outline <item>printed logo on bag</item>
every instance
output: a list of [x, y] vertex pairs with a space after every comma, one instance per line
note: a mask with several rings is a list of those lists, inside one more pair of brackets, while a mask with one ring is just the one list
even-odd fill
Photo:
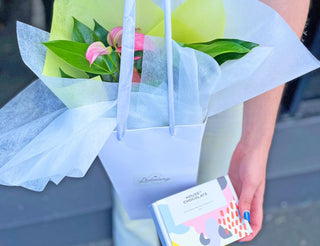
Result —
[[135, 179], [135, 184], [140, 185], [154, 185], [168, 183], [173, 181], [171, 177], [159, 174], [149, 174], [151, 175], [146, 175], [136, 176]]

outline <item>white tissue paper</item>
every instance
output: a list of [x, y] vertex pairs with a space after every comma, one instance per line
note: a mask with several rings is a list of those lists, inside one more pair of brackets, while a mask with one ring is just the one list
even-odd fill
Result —
[[[89, 79], [67, 79], [50, 77], [42, 75], [47, 49], [39, 43], [48, 41], [49, 34], [38, 29], [18, 22], [17, 26], [19, 46], [23, 61], [40, 78], [19, 94], [0, 110], [0, 183], [4, 185], [19, 186], [38, 191], [42, 191], [50, 180], [58, 184], [65, 176], [76, 177], [83, 177], [92, 163], [115, 130], [118, 84]], [[274, 10], [258, 1], [246, 0], [224, 0], [226, 20], [225, 38], [237, 38], [261, 44], [241, 60], [229, 61], [219, 67], [213, 59], [205, 54], [186, 48], [182, 48], [174, 42], [174, 70], [176, 125], [202, 124], [207, 115], [213, 115], [318, 68], [320, 64], [303, 45], [287, 24]], [[148, 37], [155, 44], [156, 52], [145, 52], [143, 63], [142, 83], [133, 85], [128, 123], [128, 129], [135, 129], [168, 126], [168, 111], [164, 38]], [[173, 10], [179, 7], [183, 0], [177, 6], [173, 6]]]

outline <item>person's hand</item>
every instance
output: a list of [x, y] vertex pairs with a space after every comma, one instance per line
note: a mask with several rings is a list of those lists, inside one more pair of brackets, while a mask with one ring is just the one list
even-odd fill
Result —
[[259, 232], [261, 230], [263, 218], [263, 202], [265, 186], [266, 172], [266, 165], [268, 156], [269, 148], [256, 146], [251, 147], [240, 141], [233, 154], [229, 170], [229, 176], [239, 198], [239, 208], [241, 216], [249, 221], [253, 231], [253, 233], [246, 237], [240, 240], [244, 242], [252, 240]]

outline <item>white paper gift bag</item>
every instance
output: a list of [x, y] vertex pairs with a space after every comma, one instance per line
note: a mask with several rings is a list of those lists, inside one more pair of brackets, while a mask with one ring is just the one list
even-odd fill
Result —
[[[177, 58], [177, 46], [173, 47], [171, 35], [171, 18], [170, 1], [165, 1], [165, 12], [166, 46], [161, 45], [161, 39], [158, 44], [156, 39], [151, 40], [154, 47], [151, 55], [160, 54], [154, 51], [158, 49], [166, 50], [166, 59], [162, 59], [163, 64], [158, 67], [160, 75], [157, 79], [167, 80], [166, 94], [163, 98], [167, 101], [159, 108], [159, 112], [154, 108], [155, 114], [161, 114], [161, 110], [168, 111], [169, 126], [134, 129], [127, 129], [128, 112], [135, 109], [129, 110], [132, 78], [135, 20], [135, 0], [125, 1], [124, 24], [124, 33], [122, 41], [123, 46], [118, 97], [118, 108], [117, 112], [118, 130], [112, 134], [100, 152], [99, 156], [119, 196], [131, 219], [140, 219], [150, 217], [148, 205], [159, 199], [183, 190], [196, 184], [201, 145], [205, 124], [205, 115], [201, 114], [200, 122], [193, 124], [192, 119], [190, 125], [176, 125], [175, 116], [175, 109], [179, 110], [179, 106], [185, 99], [179, 98], [174, 81], [177, 77], [187, 77], [183, 86], [189, 87], [186, 91], [194, 87], [193, 83], [197, 86], [198, 75], [197, 66], [192, 67], [194, 71], [186, 71], [185, 69], [193, 65], [192, 62], [197, 61], [195, 54], [191, 50], [190, 64], [184, 58], [184, 54], [180, 54]], [[144, 54], [144, 63], [151, 62], [148, 58], [148, 54]], [[216, 63], [216, 79], [220, 70]], [[134, 107], [144, 107], [138, 101]], [[178, 69], [173, 70], [173, 65], [179, 65]], [[136, 101], [134, 93], [131, 100]], [[213, 76], [212, 84], [216, 80]], [[190, 106], [186, 102], [184, 106]], [[194, 115], [194, 119], [200, 118]], [[190, 97], [194, 96], [190, 92]]]
[[[201, 42], [221, 37], [242, 39], [260, 44], [241, 60], [229, 61], [219, 66], [212, 57], [189, 48], [183, 48], [171, 39], [169, 1], [157, 0], [137, 0], [137, 27], [152, 37], [146, 35], [140, 84], [132, 82], [135, 1], [127, 0], [125, 9], [122, 63], [120, 84], [85, 78], [79, 76], [74, 79], [60, 77], [56, 72], [62, 62], [40, 43], [60, 39], [71, 40], [73, 16], [92, 28], [94, 18], [109, 30], [122, 24], [124, 0], [55, 0], [55, 11], [52, 30], [50, 34], [22, 23], [17, 23], [18, 43], [23, 61], [40, 79], [24, 90], [0, 110], [0, 185], [21, 186], [31, 190], [42, 191], [50, 180], [57, 184], [65, 177], [83, 177], [95, 158], [99, 155], [132, 218], [147, 217], [147, 205], [155, 200], [195, 184], [201, 142], [206, 116], [210, 116], [227, 109], [319, 67], [319, 63], [302, 44], [299, 39], [281, 17], [271, 8], [256, 0], [172, 0], [173, 39], [186, 43]], [[166, 39], [154, 36], [162, 36], [164, 24], [162, 10], [159, 5], [166, 11]]]

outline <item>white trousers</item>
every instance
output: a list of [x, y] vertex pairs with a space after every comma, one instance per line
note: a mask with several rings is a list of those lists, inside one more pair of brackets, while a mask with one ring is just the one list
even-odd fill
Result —
[[[243, 110], [243, 105], [241, 104], [221, 113], [211, 117], [208, 120], [203, 139], [198, 177], [198, 183], [202, 183], [227, 174], [228, 172], [229, 164], [234, 150], [241, 137]], [[136, 246], [160, 246], [155, 227], [153, 223], [152, 219], [136, 220], [130, 220], [126, 212], [117, 195], [114, 193], [113, 208], [113, 236], [114, 246], [121, 246], [125, 245]]]

